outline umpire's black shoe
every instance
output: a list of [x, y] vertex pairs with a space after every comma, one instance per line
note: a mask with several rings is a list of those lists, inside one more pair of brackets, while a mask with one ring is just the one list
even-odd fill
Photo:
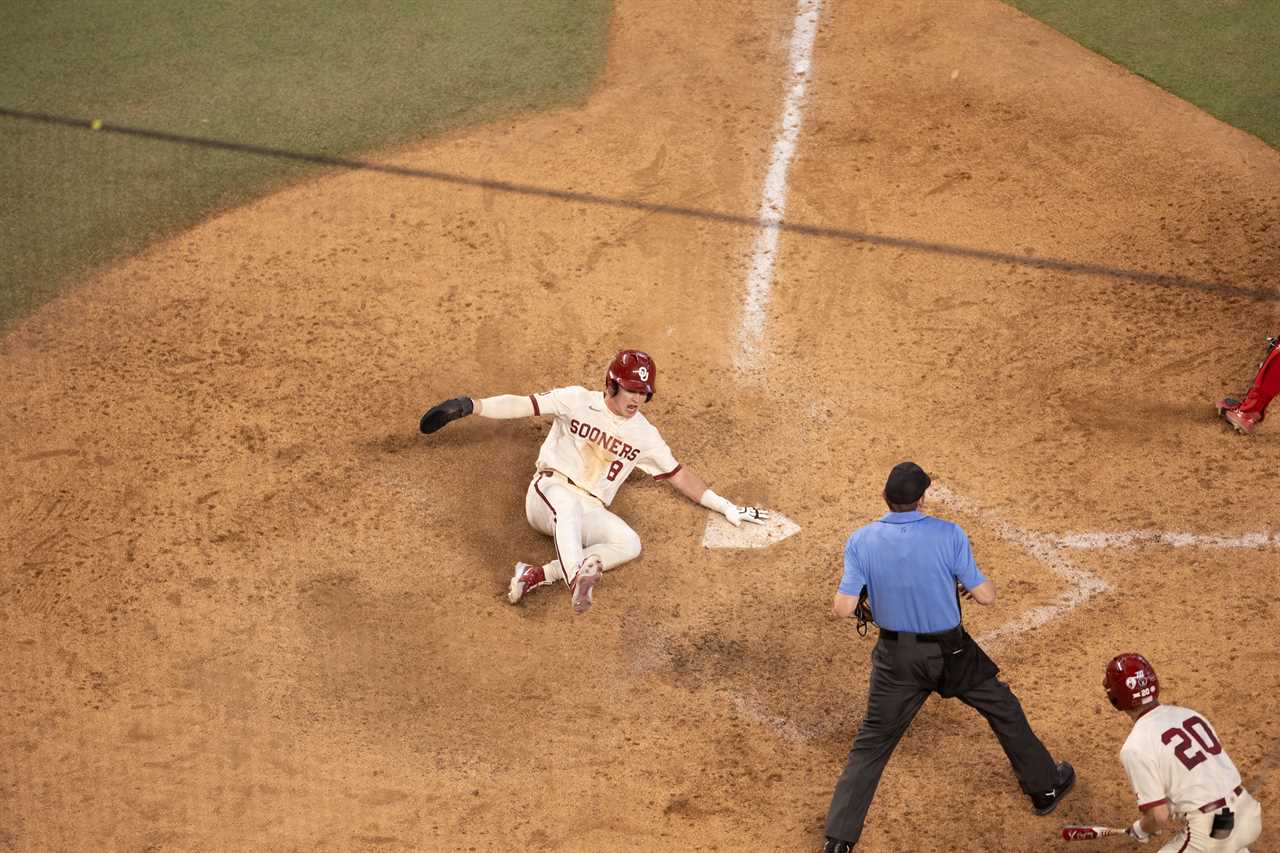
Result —
[[852, 853], [854, 845], [847, 841], [827, 837], [822, 853]]
[[1057, 782], [1054, 788], [1046, 793], [1030, 795], [1035, 815], [1042, 816], [1049, 814], [1055, 810], [1059, 802], [1074, 786], [1076, 779], [1076, 775], [1071, 764], [1065, 761], [1057, 763]]

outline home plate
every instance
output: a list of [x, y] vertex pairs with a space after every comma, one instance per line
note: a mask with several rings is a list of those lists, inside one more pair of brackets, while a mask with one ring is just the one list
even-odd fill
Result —
[[745, 522], [736, 528], [720, 515], [711, 515], [707, 521], [702, 542], [704, 548], [736, 549], [768, 547], [789, 537], [800, 531], [800, 527], [784, 516], [771, 510], [769, 517], [762, 525]]

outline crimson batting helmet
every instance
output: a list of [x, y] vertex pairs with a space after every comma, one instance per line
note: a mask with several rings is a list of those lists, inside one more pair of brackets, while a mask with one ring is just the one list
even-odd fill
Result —
[[1153, 668], [1143, 655], [1135, 653], [1123, 653], [1113, 658], [1106, 667], [1103, 684], [1111, 704], [1117, 709], [1128, 711], [1156, 702], [1159, 690], [1158, 678]]
[[634, 393], [646, 393], [646, 402], [652, 398], [656, 385], [656, 367], [651, 357], [642, 351], [634, 350], [621, 350], [612, 360], [606, 373], [606, 388], [615, 394], [617, 386]]

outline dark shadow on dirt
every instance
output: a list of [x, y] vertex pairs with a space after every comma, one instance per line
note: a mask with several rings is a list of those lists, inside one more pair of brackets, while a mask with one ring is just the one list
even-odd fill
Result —
[[83, 129], [87, 132], [110, 133], [175, 144], [302, 162], [329, 168], [370, 171], [500, 192], [709, 221], [754, 228], [772, 226], [784, 232], [852, 243], [943, 255], [1028, 268], [1054, 270], [1077, 275], [1096, 275], [1166, 288], [1189, 290], [1267, 302], [1280, 302], [1280, 292], [1264, 292], [1243, 285], [1197, 279], [1185, 276], [1115, 267], [1104, 264], [1024, 255], [836, 228], [768, 220], [754, 216], [585, 193], [353, 159], [284, 150], [251, 144], [110, 124], [95, 120], [23, 111], [0, 107], [0, 117]]

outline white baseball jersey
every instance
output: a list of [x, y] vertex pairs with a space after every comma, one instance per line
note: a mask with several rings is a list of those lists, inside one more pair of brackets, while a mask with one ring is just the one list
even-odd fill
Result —
[[1137, 719], [1121, 750], [1121, 760], [1127, 772], [1141, 811], [1166, 802], [1174, 813], [1198, 812], [1201, 807], [1224, 798], [1228, 803], [1234, 800], [1234, 790], [1241, 785], [1241, 776], [1208, 721], [1195, 711], [1174, 705], [1161, 704]]
[[608, 506], [612, 501], [619, 487], [636, 467], [659, 479], [670, 478], [681, 467], [655, 427], [639, 412], [628, 418], [617, 416], [607, 408], [603, 392], [572, 386], [530, 396], [536, 415], [554, 416], [555, 420], [539, 452], [537, 469], [557, 471]]

